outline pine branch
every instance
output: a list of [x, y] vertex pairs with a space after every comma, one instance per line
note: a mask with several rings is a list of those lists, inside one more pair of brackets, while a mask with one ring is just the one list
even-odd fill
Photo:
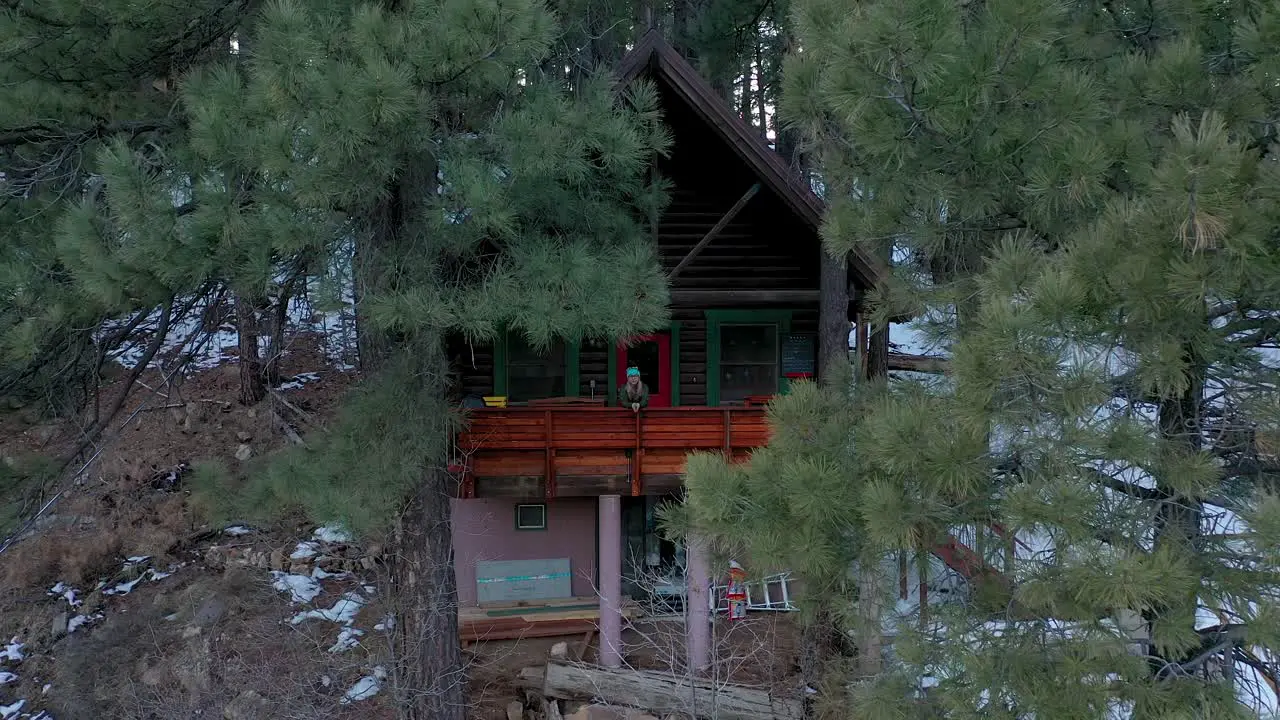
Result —
[[[150, 315], [150, 309], [137, 311], [132, 319], [110, 337], [108, 341], [100, 343], [94, 370], [94, 377], [95, 389], [97, 389], [98, 383], [105, 360], [110, 348], [118, 346], [126, 338]], [[100, 393], [94, 392], [94, 410], [91, 425], [97, 422], [100, 416], [101, 404]]]
[[1199, 652], [1189, 660], [1179, 663], [1168, 663], [1156, 672], [1157, 679], [1168, 681], [1176, 677], [1189, 675], [1194, 671], [1223, 652], [1243, 642], [1249, 626], [1241, 624], [1228, 624], [1197, 630], [1202, 639], [1202, 646]]
[[12, 129], [4, 133], [0, 133], [0, 147], [9, 147], [27, 144], [38, 144], [61, 141], [68, 142], [74, 145], [80, 145], [93, 139], [125, 132], [132, 137], [148, 132], [174, 129], [174, 123], [169, 120], [142, 120], [113, 123], [99, 123], [88, 128], [75, 129], [71, 128], [61, 128], [45, 124], [35, 124]]
[[1081, 468], [1100, 484], [1110, 489], [1120, 492], [1137, 499], [1149, 501], [1162, 501], [1167, 500], [1171, 497], [1165, 492], [1129, 483], [1092, 468]]
[[88, 447], [94, 443], [122, 408], [133, 387], [159, 351], [167, 337], [172, 317], [173, 297], [171, 296], [162, 307], [159, 323], [153, 339], [127, 377], [121, 390], [106, 413], [84, 433], [74, 449], [60, 461], [57, 474], [64, 472]]

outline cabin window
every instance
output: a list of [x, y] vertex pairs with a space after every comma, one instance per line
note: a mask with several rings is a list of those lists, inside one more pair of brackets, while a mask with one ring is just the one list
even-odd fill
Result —
[[788, 379], [782, 374], [781, 341], [791, 333], [792, 311], [787, 309], [763, 309], [711, 309], [704, 311], [707, 322], [707, 405], [738, 404], [753, 395], [765, 396], [786, 393], [789, 388]]
[[547, 504], [518, 504], [515, 509], [516, 530], [545, 530], [547, 526]]
[[510, 401], [517, 402], [566, 396], [566, 348], [562, 341], [556, 340], [547, 348], [540, 351], [532, 346], [521, 333], [508, 333], [507, 352], [507, 396]]
[[779, 365], [778, 326], [772, 323], [764, 324], [723, 324], [719, 326], [720, 338], [719, 385], [721, 402], [740, 402], [753, 395], [771, 395], [778, 392]]

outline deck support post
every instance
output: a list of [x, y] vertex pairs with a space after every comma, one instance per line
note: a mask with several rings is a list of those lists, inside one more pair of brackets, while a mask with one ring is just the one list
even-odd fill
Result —
[[622, 589], [621, 585], [622, 561], [621, 499], [619, 495], [602, 495], [599, 499], [599, 555], [598, 562], [600, 606], [599, 639], [600, 644], [599, 661], [604, 667], [617, 668], [622, 665]]
[[688, 538], [686, 548], [687, 570], [687, 585], [685, 605], [686, 625], [686, 645], [690, 671], [701, 675], [711, 664], [712, 623], [710, 604], [711, 583], [709, 551], [706, 542], [701, 538], [695, 535]]

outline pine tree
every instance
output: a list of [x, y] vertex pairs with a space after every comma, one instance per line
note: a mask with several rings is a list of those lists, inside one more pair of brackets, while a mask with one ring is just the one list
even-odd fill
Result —
[[[910, 254], [898, 283], [882, 304], [882, 317], [908, 306], [952, 359], [946, 382], [903, 384], [861, 397], [846, 466], [808, 462], [814, 448], [771, 447], [770, 462], [811, 468], [808, 495], [768, 496], [785, 507], [839, 507], [824, 524], [864, 569], [931, 547], [961, 528], [1007, 527], [1028, 547], [990, 548], [985, 561], [1002, 575], [974, 577], [969, 602], [934, 605], [895, 620], [894, 662], [875, 678], [824, 698], [832, 716], [1167, 717], [1249, 717], [1257, 695], [1274, 697], [1280, 621], [1275, 600], [1280, 501], [1276, 495], [1276, 362], [1271, 328], [1280, 309], [1280, 211], [1275, 118], [1280, 99], [1274, 80], [1280, 16], [1269, 4], [1252, 2], [1071, 3], [1015, 0], [968, 3], [799, 0], [796, 30], [801, 52], [788, 62], [785, 102], [831, 183], [855, 190], [832, 198], [824, 236], [833, 252], [890, 239]], [[714, 533], [727, 499], [712, 479], [726, 469], [691, 465], [691, 513]], [[784, 424], [827, 401], [801, 393], [777, 402], [776, 431], [784, 439], [797, 430]], [[752, 554], [759, 563], [797, 560], [766, 546]], [[772, 536], [777, 527], [737, 527], [730, 537]], [[836, 597], [850, 609], [859, 599], [851, 580]]]
[[[0, 8], [0, 222], [0, 343], [0, 390], [15, 403], [64, 415], [84, 411], [82, 441], [61, 463], [66, 466], [104, 431], [136, 379], [160, 345], [151, 341], [182, 321], [221, 285], [212, 279], [211, 262], [183, 262], [164, 269], [156, 261], [189, 251], [193, 257], [204, 251], [172, 240], [162, 219], [151, 226], [152, 232], [124, 238], [117, 233], [130, 217], [157, 211], [177, 229], [175, 206], [184, 192], [184, 120], [175, 103], [174, 80], [192, 67], [225, 56], [229, 37], [248, 12], [249, 2], [156, 2], [140, 13], [132, 3], [29, 2], [24, 0]], [[99, 397], [99, 379], [109, 354], [131, 344], [145, 349], [142, 361], [114, 397]], [[126, 168], [129, 180], [108, 184], [109, 176]], [[138, 194], [154, 186], [168, 193], [142, 197]], [[116, 215], [97, 212], [109, 203], [116, 204]]]
[[192, 143], [205, 159], [247, 168], [280, 197], [277, 203], [258, 200], [275, 221], [287, 222], [300, 215], [334, 222], [329, 247], [353, 238], [362, 369], [370, 376], [319, 453], [296, 455], [265, 473], [247, 489], [245, 500], [267, 508], [298, 502], [317, 515], [340, 519], [359, 531], [381, 530], [395, 517], [399, 559], [393, 573], [402, 620], [400, 685], [408, 717], [462, 718], [464, 710], [448, 508], [455, 480], [445, 472], [450, 424], [444, 336], [456, 332], [472, 342], [490, 342], [509, 329], [543, 347], [556, 338], [614, 338], [660, 326], [666, 315], [666, 288], [645, 230], [664, 197], [648, 183], [647, 163], [666, 146], [653, 92], [640, 91], [620, 106], [605, 79], [584, 78], [571, 89], [558, 73], [541, 73], [556, 38], [554, 19], [539, 2], [489, 3], [464, 0], [365, 5], [279, 2], [269, 6], [254, 32], [248, 78], [220, 69], [189, 79], [183, 94], [193, 118]]
[[[40, 333], [76, 320], [96, 321], [163, 306], [166, 323], [205, 287], [227, 286], [249, 316], [281, 292], [277, 280], [335, 264], [353, 263], [364, 379], [327, 433], [293, 453], [261, 463], [243, 483], [205, 466], [198, 481], [235, 506], [214, 509], [265, 519], [283, 510], [301, 510], [317, 521], [339, 521], [368, 536], [395, 530], [394, 590], [401, 616], [396, 668], [404, 717], [462, 719], [465, 711], [449, 518], [454, 479], [445, 472], [453, 420], [443, 343], [449, 333], [482, 343], [514, 330], [541, 347], [557, 339], [612, 339], [660, 327], [666, 320], [667, 291], [647, 231], [666, 198], [646, 169], [667, 143], [652, 90], [640, 88], [619, 99], [606, 78], [543, 72], [560, 38], [556, 18], [536, 0], [411, 0], [364, 3], [283, 1], [250, 13], [248, 5], [216, 3], [226, 17], [198, 3], [156, 7], [153, 16], [134, 22], [131, 3], [96, 5], [23, 3], [6, 12], [3, 38], [38, 39], [5, 47], [50, 51], [6, 61], [1, 146], [22, 149], [5, 158], [5, 189], [18, 208], [5, 207], [5, 291], [24, 304], [5, 316], [6, 339], [30, 366], [49, 353]], [[46, 166], [62, 172], [63, 185], [35, 185]], [[101, 55], [68, 53], [92, 35]], [[48, 258], [44, 275], [20, 267], [30, 258]], [[33, 147], [50, 163], [23, 166]], [[53, 89], [39, 104], [9, 103]], [[53, 129], [37, 121], [58, 117]]]

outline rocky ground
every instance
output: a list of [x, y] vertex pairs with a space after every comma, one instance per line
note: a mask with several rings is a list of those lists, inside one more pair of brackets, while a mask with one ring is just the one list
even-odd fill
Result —
[[[392, 717], [384, 691], [387, 633], [392, 627], [379, 593], [378, 547], [358, 547], [339, 530], [286, 522], [270, 528], [208, 526], [191, 503], [187, 482], [193, 461], [218, 458], [232, 467], [291, 442], [278, 424], [273, 403], [285, 402], [316, 418], [328, 417], [355, 378], [328, 362], [320, 338], [296, 337], [285, 360], [286, 380], [275, 398], [249, 409], [235, 403], [238, 381], [235, 365], [216, 365], [168, 382], [158, 369], [145, 373], [92, 463], [57, 495], [48, 508], [0, 558], [0, 634], [7, 640], [0, 655], [0, 719], [142, 718], [160, 720], [203, 717], [307, 719]], [[13, 466], [64, 453], [76, 438], [72, 424], [45, 421], [22, 407], [0, 415], [0, 459]]]

